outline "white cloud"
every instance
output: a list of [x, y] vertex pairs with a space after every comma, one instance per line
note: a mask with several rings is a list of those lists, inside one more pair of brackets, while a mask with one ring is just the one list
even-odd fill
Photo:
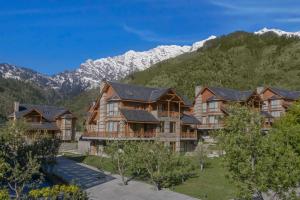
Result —
[[210, 0], [209, 2], [214, 5], [225, 9], [229, 12], [225, 12], [228, 14], [299, 14], [300, 12], [299, 2], [297, 1], [292, 2], [288, 3], [283, 1], [268, 1], [264, 0], [242, 1], [238, 1], [218, 0]]
[[0, 15], [3, 16], [9, 16], [20, 15], [45, 14], [52, 14], [67, 13], [82, 12], [87, 10], [96, 9], [97, 9], [97, 7], [91, 6], [86, 6], [82, 7], [77, 7], [71, 8], [69, 7], [52, 9], [40, 8], [25, 9], [13, 10], [0, 10]]
[[149, 30], [142, 30], [131, 27], [125, 24], [124, 23], [123, 28], [126, 32], [131, 33], [138, 36], [141, 39], [146, 41], [155, 42], [172, 43], [191, 43], [195, 41], [196, 40], [178, 38], [174, 38], [164, 37], [160, 36], [153, 32]]

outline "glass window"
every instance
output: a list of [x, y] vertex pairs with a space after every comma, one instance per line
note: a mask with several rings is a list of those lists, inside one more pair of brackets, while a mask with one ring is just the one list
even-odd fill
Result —
[[203, 113], [207, 112], [207, 103], [202, 103], [202, 112], [205, 112]]
[[108, 103], [107, 106], [107, 115], [110, 116], [115, 116], [119, 115], [119, 111], [118, 104], [117, 102], [110, 102], [112, 103]]
[[207, 117], [202, 117], [202, 123], [205, 124], [207, 123]]
[[218, 102], [214, 101], [213, 102], [209, 102], [208, 107], [209, 105], [209, 110], [212, 111], [218, 111]]
[[113, 121], [109, 121], [108, 123], [107, 121], [106, 130], [108, 132], [118, 132], [118, 122]]
[[170, 122], [170, 133], [175, 133], [176, 127], [176, 122]]
[[281, 116], [281, 112], [279, 111], [272, 111], [271, 114], [273, 117], [280, 117]]
[[268, 101], [264, 101], [263, 104], [262, 109], [264, 110], [268, 110], [268, 105], [269, 105]]
[[209, 124], [217, 124], [218, 123], [218, 119], [217, 116], [209, 116], [208, 118]]
[[272, 108], [276, 108], [280, 107], [280, 100], [271, 100], [270, 104], [271, 102], [271, 106]]

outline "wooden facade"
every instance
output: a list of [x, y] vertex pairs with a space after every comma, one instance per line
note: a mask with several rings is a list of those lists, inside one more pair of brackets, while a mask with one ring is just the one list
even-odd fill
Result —
[[[174, 151], [187, 151], [193, 149], [197, 141], [197, 131], [196, 126], [199, 121], [191, 115], [192, 104], [190, 104], [172, 89], [151, 88], [129, 85], [113, 82], [104, 81], [101, 86], [99, 97], [90, 109], [86, 123], [86, 130], [82, 138], [85, 140], [98, 141], [102, 145], [103, 141], [114, 140], [143, 140], [147, 141], [156, 140], [164, 142], [168, 147], [173, 145]], [[91, 142], [92, 145], [97, 142]]]
[[300, 98], [300, 92], [296, 91], [291, 91], [269, 87], [267, 88], [258, 87], [255, 91], [241, 91], [224, 88], [214, 88], [197, 86], [195, 90], [194, 114], [200, 122], [201, 120], [201, 125], [198, 125], [198, 129], [204, 131], [219, 129], [224, 128], [224, 118], [227, 114], [226, 112], [226, 108], [229, 104], [236, 103], [250, 107], [261, 113], [264, 118], [264, 124], [262, 128], [263, 130], [267, 130], [271, 128], [273, 122], [283, 114], [284, 114], [289, 106], [298, 99]]
[[14, 112], [8, 116], [10, 120], [24, 119], [29, 125], [29, 131], [33, 134], [40, 132], [49, 134], [54, 137], [58, 137], [64, 141], [71, 141], [75, 139], [75, 131], [76, 119], [71, 112], [63, 108], [53, 106], [41, 105], [21, 104], [15, 101], [14, 106]]

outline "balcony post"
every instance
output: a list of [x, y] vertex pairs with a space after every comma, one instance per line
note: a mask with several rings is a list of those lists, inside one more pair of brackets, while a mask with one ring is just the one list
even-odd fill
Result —
[[170, 101], [168, 99], [168, 117], [170, 117]]

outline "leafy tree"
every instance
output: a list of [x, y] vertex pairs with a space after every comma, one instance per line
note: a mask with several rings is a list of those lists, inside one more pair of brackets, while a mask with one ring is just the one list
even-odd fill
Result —
[[141, 160], [148, 175], [150, 180], [155, 186], [159, 190], [164, 187], [169, 187], [176, 184], [181, 183], [194, 174], [194, 168], [191, 163], [189, 159], [171, 152], [169, 148], [165, 147], [163, 143], [159, 142], [146, 142], [140, 144], [142, 145], [140, 149], [142, 155]]
[[270, 190], [272, 191], [271, 195], [275, 198], [286, 199], [296, 199], [294, 190], [299, 186], [300, 176], [300, 107], [300, 103], [297, 103], [290, 107], [288, 111], [279, 121], [275, 122], [274, 127], [267, 136], [266, 144], [263, 149], [264, 150], [263, 154], [264, 156], [261, 165], [262, 173], [261, 177], [265, 187], [265, 190]]
[[207, 157], [208, 149], [207, 150], [207, 145], [206, 145], [201, 141], [199, 141], [197, 146], [195, 150], [195, 153], [196, 157], [199, 162], [200, 166], [200, 170], [203, 171], [206, 161]]
[[108, 154], [110, 157], [112, 161], [112, 163], [115, 169], [121, 177], [122, 181], [123, 184], [126, 185], [128, 184], [128, 180], [126, 178], [126, 174], [130, 174], [129, 173], [132, 168], [130, 167], [133, 155], [130, 153], [134, 152], [131, 150], [132, 146], [130, 141], [114, 141], [110, 143], [109, 143], [105, 150]]
[[[40, 170], [42, 165], [48, 163], [49, 159], [48, 155], [44, 155], [45, 153], [49, 153], [53, 156], [50, 151], [52, 146], [58, 146], [51, 143], [44, 143], [40, 141], [46, 139], [43, 137], [39, 137], [33, 141], [28, 140], [28, 131], [26, 123], [19, 121], [14, 122], [8, 122], [6, 126], [0, 130], [0, 159], [1, 163], [0, 172], [1, 178], [0, 176], [1, 185], [7, 185], [15, 194], [17, 199], [21, 199], [23, 194], [24, 189], [31, 189], [36, 187], [39, 182], [44, 178]], [[55, 142], [54, 139], [50, 141]], [[44, 149], [49, 148], [48, 151]]]
[[238, 187], [238, 196], [244, 199], [251, 199], [252, 195], [260, 192], [261, 187], [260, 178], [259, 180], [261, 170], [258, 164], [262, 157], [262, 149], [264, 140], [264, 136], [261, 132], [262, 118], [258, 113], [247, 108], [236, 105], [229, 108], [229, 115], [225, 121], [225, 129], [219, 131], [221, 137], [222, 145], [226, 153], [224, 157], [225, 165], [229, 171], [229, 177], [235, 182]]
[[299, 124], [300, 108], [299, 104], [295, 104], [284, 117], [275, 123], [274, 128], [267, 134], [261, 133], [261, 118], [258, 113], [248, 108], [239, 106], [234, 106], [229, 109], [229, 115], [225, 122], [225, 129], [219, 132], [222, 145], [226, 153], [224, 157], [225, 165], [229, 171], [229, 177], [235, 182], [238, 187], [238, 196], [244, 199], [251, 199], [253, 194], [259, 194], [266, 191], [272, 198], [287, 199], [297, 199], [295, 189], [299, 186], [300, 174], [300, 163], [299, 148], [300, 128]]

